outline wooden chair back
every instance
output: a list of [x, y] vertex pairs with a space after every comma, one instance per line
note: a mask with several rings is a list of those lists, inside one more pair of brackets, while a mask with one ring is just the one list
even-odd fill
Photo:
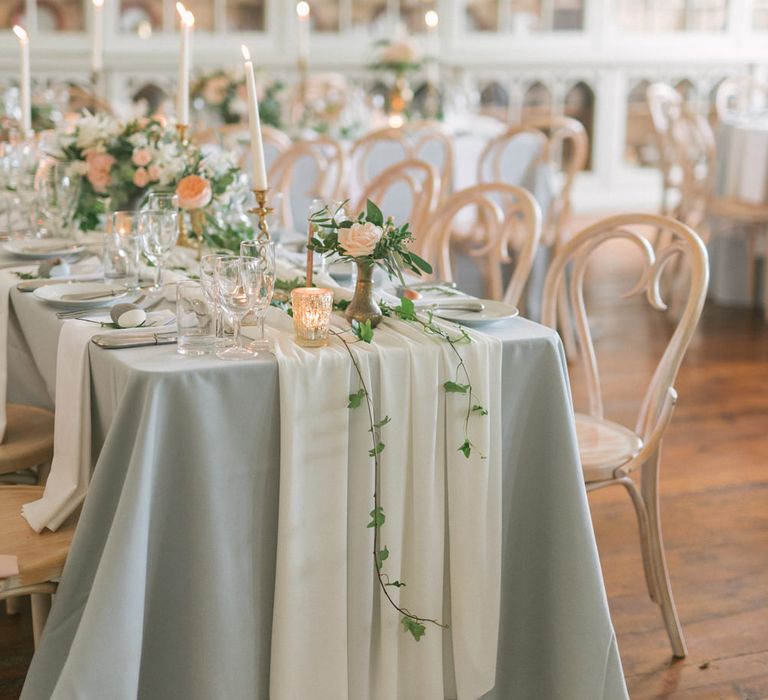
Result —
[[[537, 202], [529, 192], [520, 187], [503, 183], [484, 183], [456, 192], [445, 201], [429, 226], [424, 254], [435, 263], [437, 278], [453, 282], [452, 252], [458, 251], [474, 259], [483, 274], [488, 298], [501, 299], [513, 305], [519, 305], [525, 285], [531, 270], [541, 235], [541, 213]], [[503, 287], [502, 265], [514, 262], [514, 270], [505, 291]], [[468, 209], [472, 217], [471, 228], [457, 226], [458, 221]]]
[[715, 97], [715, 105], [719, 122], [755, 111], [768, 109], [768, 82], [761, 81], [749, 75], [727, 78], [718, 87]]
[[478, 182], [505, 182], [526, 187], [538, 196], [537, 179], [541, 166], [549, 168], [546, 185], [547, 191], [541, 193], [540, 197], [550, 199], [546, 204], [546, 215], [543, 223], [542, 242], [546, 245], [558, 244], [563, 238], [572, 213], [571, 193], [576, 174], [585, 168], [589, 152], [588, 139], [585, 129], [579, 121], [566, 117], [545, 117], [532, 119], [518, 126], [512, 127], [488, 142], [481, 153], [478, 165]]
[[[583, 230], [566, 243], [554, 258], [545, 282], [542, 323], [554, 328], [557, 318], [558, 293], [562, 286], [567, 288], [580, 347], [580, 360], [587, 379], [589, 414], [598, 419], [604, 418], [601, 382], [585, 305], [584, 282], [591, 255], [600, 245], [609, 240], [622, 239], [634, 244], [640, 252], [643, 262], [642, 272], [637, 282], [623, 297], [627, 298], [643, 293], [653, 308], [663, 311], [668, 308], [660, 294], [661, 278], [665, 267], [678, 256], [688, 274], [689, 284], [682, 314], [656, 368], [642, 402], [634, 431], [643, 441], [646, 449], [651, 451], [661, 438], [672, 413], [677, 396], [674, 385], [681, 363], [695, 331], [705, 300], [708, 281], [708, 259], [706, 249], [700, 237], [688, 226], [669, 217], [649, 214], [629, 214], [609, 217]], [[656, 252], [646, 237], [636, 230], [640, 226], [667, 233], [670, 244]], [[571, 278], [565, 279], [567, 266]]]
[[391, 214], [398, 225], [408, 221], [415, 240], [412, 248], [419, 256], [423, 253], [427, 234], [426, 230], [430, 220], [436, 209], [440, 194], [441, 180], [434, 167], [428, 163], [417, 159], [407, 159], [390, 166], [369, 182], [355, 202], [354, 213], [365, 210], [366, 200], [370, 199], [380, 206], [386, 215]]
[[276, 192], [282, 193], [282, 211], [278, 213], [284, 227], [290, 230], [296, 230], [296, 219], [305, 212], [313, 199], [317, 198], [329, 201], [341, 199], [344, 191], [344, 181], [346, 174], [346, 159], [344, 151], [340, 143], [328, 136], [319, 136], [313, 139], [294, 142], [288, 149], [281, 152], [269, 168], [269, 180], [271, 188]]
[[434, 167], [440, 178], [443, 196], [447, 196], [450, 192], [453, 181], [454, 158], [453, 149], [453, 131], [443, 123], [431, 121], [415, 121], [407, 123], [400, 127], [388, 127], [371, 132], [357, 140], [353, 145], [350, 154], [353, 180], [364, 186], [386, 168], [401, 160], [417, 159], [428, 163]]

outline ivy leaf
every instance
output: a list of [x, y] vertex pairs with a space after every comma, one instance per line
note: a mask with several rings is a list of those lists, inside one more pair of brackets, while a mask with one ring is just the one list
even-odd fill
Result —
[[391, 586], [399, 588], [401, 587], [405, 587], [406, 585], [405, 583], [398, 580], [397, 580], [385, 583], [386, 586]]
[[372, 518], [371, 522], [367, 525], [367, 528], [381, 527], [385, 522], [385, 515], [382, 507], [380, 505], [372, 510], [369, 514]]
[[370, 222], [377, 226], [382, 227], [384, 226], [384, 218], [382, 212], [376, 204], [370, 200], [367, 200], [366, 209], [366, 219]]
[[377, 558], [378, 562], [378, 567], [381, 568], [383, 562], [387, 560], [390, 554], [388, 548], [385, 546], [383, 549], [379, 550]]
[[373, 339], [373, 330], [370, 319], [361, 324], [355, 320], [352, 321], [352, 329], [355, 336], [362, 341], [366, 343], [371, 343]]
[[402, 298], [398, 307], [394, 310], [398, 317], [404, 320], [416, 320], [415, 306], [412, 300], [406, 298]]
[[459, 448], [458, 451], [462, 452], [467, 459], [470, 457], [472, 444], [469, 439], [465, 439], [465, 440]]
[[350, 301], [345, 299], [342, 299], [337, 302], [334, 303], [335, 307], [339, 310], [344, 311], [347, 309], [351, 302]]
[[381, 442], [378, 442], [375, 448], [373, 448], [369, 451], [369, 455], [370, 457], [374, 457], [381, 453], [384, 449], [385, 448], [385, 444]]
[[451, 381], [446, 381], [443, 385], [443, 387], [447, 393], [455, 393], [466, 394], [469, 388], [469, 384], [461, 384]]
[[361, 388], [357, 393], [348, 395], [349, 401], [346, 408], [354, 409], [359, 407], [365, 397], [365, 390]]
[[414, 638], [418, 642], [425, 633], [425, 626], [412, 617], [405, 616], [401, 619], [401, 623], [403, 626], [405, 631], [410, 633]]
[[391, 422], [391, 418], [388, 416], [386, 416], [378, 422], [373, 425], [373, 429], [379, 429], [384, 426]]
[[481, 416], [485, 416], [488, 415], [488, 411], [483, 406], [479, 405], [473, 405], [471, 410], [472, 412]]

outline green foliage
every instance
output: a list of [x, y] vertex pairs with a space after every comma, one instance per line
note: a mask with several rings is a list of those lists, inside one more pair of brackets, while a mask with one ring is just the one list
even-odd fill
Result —
[[400, 620], [405, 632], [410, 633], [417, 642], [424, 636], [426, 630], [425, 625], [414, 618], [409, 616], [405, 616]]
[[471, 411], [473, 411], [471, 412], [480, 416], [486, 416], [488, 415], [488, 411], [483, 406], [476, 404], [474, 406], [473, 404]]
[[352, 321], [352, 330], [355, 336], [360, 340], [366, 343], [371, 343], [373, 339], [374, 334], [370, 319], [369, 319], [362, 323], [355, 320]]
[[470, 388], [470, 384], [460, 384], [456, 382], [450, 381], [446, 381], [443, 385], [443, 387], [447, 393], [453, 393], [466, 394]]
[[369, 457], [374, 457], [380, 454], [385, 448], [385, 444], [380, 441], [369, 451]]
[[354, 409], [359, 407], [364, 399], [366, 394], [365, 389], [361, 388], [358, 392], [349, 395], [349, 401], [346, 408]]
[[369, 514], [371, 518], [371, 522], [367, 526], [367, 528], [379, 528], [383, 526], [385, 522], [385, 515], [383, 510], [381, 506], [376, 506]]
[[406, 585], [405, 583], [398, 580], [394, 580], [396, 581], [389, 581], [385, 583], [385, 586], [389, 586], [398, 588], [403, 587], [407, 586]]
[[383, 549], [379, 550], [377, 558], [377, 564], [380, 569], [383, 564], [389, 557], [389, 551], [386, 545]]
[[458, 451], [462, 452], [464, 456], [468, 459], [471, 453], [472, 444], [467, 437], [459, 448]]

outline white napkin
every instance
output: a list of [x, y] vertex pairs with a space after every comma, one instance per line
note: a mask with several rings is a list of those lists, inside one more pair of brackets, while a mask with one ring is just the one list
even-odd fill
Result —
[[[56, 392], [54, 439], [54, 455], [49, 475], [42, 498], [22, 506], [22, 514], [37, 533], [47, 527], [54, 532], [80, 504], [86, 495], [91, 473], [91, 393], [89, 347], [92, 336], [103, 332], [136, 334], [141, 328], [106, 331], [100, 325], [79, 320], [68, 320], [63, 325], [59, 339], [57, 355]], [[150, 313], [150, 319], [155, 322], [163, 318], [168, 319], [171, 311], [159, 311]]]
[[270, 309], [269, 322], [279, 366], [281, 414], [281, 479], [271, 669], [271, 697], [275, 700], [310, 696], [316, 700], [369, 697], [385, 700], [407, 697], [436, 700], [448, 697], [477, 698], [494, 686], [500, 599], [501, 521], [500, 389], [501, 342], [473, 333], [474, 342], [460, 347], [479, 401], [489, 410], [489, 416], [470, 418], [470, 436], [476, 447], [468, 460], [457, 450], [464, 438], [465, 396], [444, 394], [442, 382], [455, 379], [456, 358], [448, 344], [431, 338], [410, 323], [385, 319], [375, 332], [373, 345], [355, 344], [353, 351], [374, 397], [376, 420], [388, 415], [392, 421], [382, 429], [381, 502], [387, 518], [380, 534], [390, 553], [383, 570], [392, 578], [406, 581], [406, 588], [387, 588], [393, 598], [419, 616], [439, 619], [451, 625], [448, 633], [430, 624], [419, 643], [401, 629], [400, 617], [377, 587], [372, 556], [373, 530], [366, 527], [373, 504], [373, 464], [366, 408], [347, 409], [348, 396], [360, 387], [347, 352], [337, 339], [324, 349], [303, 349], [293, 342], [290, 319]]

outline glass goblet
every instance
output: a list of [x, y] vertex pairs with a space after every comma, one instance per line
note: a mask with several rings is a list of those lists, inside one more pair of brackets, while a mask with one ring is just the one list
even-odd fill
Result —
[[249, 359], [255, 357], [257, 353], [242, 342], [241, 330], [243, 318], [250, 312], [264, 305], [266, 290], [264, 280], [264, 266], [257, 258], [237, 256], [217, 260], [214, 276], [215, 289], [222, 308], [232, 316], [234, 329], [233, 346], [218, 350], [217, 354], [221, 359], [232, 360]]
[[174, 246], [178, 237], [178, 211], [157, 209], [146, 209], [139, 212], [137, 229], [143, 253], [155, 267], [155, 280], [151, 291], [156, 292], [161, 291], [164, 268], [168, 254]]
[[223, 259], [231, 256], [227, 255], [209, 254], [201, 257], [199, 268], [200, 281], [205, 295], [209, 302], [213, 305], [214, 311], [214, 319], [216, 342], [216, 348], [225, 348], [232, 345], [232, 339], [225, 334], [225, 325], [224, 312], [217, 293], [215, 283], [215, 276], [216, 264], [219, 259]]
[[257, 258], [264, 266], [263, 281], [266, 288], [263, 296], [266, 300], [265, 304], [257, 309], [256, 313], [259, 323], [259, 338], [252, 341], [251, 347], [256, 350], [264, 350], [268, 351], [272, 349], [272, 343], [265, 337], [264, 322], [267, 309], [272, 299], [276, 276], [276, 261], [275, 244], [271, 242], [261, 242], [253, 240], [241, 241], [240, 248], [240, 256]]

